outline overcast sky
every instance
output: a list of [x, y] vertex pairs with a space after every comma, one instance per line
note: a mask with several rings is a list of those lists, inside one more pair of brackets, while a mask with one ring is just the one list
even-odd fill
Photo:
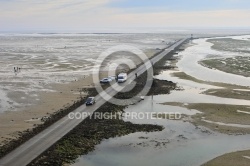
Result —
[[242, 28], [250, 27], [250, 0], [0, 0], [0, 31], [57, 31], [81, 31], [95, 29], [103, 30], [108, 29], [135, 29], [146, 28], [157, 29], [167, 28], [171, 29], [200, 28], [221, 28], [227, 27]]

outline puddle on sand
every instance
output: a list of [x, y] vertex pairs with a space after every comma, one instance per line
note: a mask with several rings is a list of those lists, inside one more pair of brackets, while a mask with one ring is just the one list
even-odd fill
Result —
[[216, 122], [208, 120], [202, 119], [202, 121], [212, 124], [220, 125], [225, 126], [235, 127], [244, 128], [250, 128], [250, 125], [233, 124], [229, 123]]
[[19, 105], [16, 103], [12, 100], [8, 98], [5, 92], [6, 91], [4, 91], [0, 89], [0, 113], [2, 113], [6, 110], [11, 109], [14, 107], [16, 107]]
[[155, 96], [155, 98], [160, 98], [158, 99], [160, 103], [168, 102], [172, 102], [189, 103], [210, 103], [219, 104], [238, 105], [250, 105], [250, 101], [248, 100], [232, 99], [228, 98], [224, 98], [213, 96], [202, 94], [193, 93], [195, 92], [192, 90], [187, 90], [183, 91], [175, 91], [170, 94], [171, 95], [165, 96], [163, 95]]
[[250, 92], [250, 90], [248, 89], [232, 89], [236, 91], [237, 91]]
[[[246, 111], [237, 110], [238, 113], [249, 114], [250, 114], [250, 112]], [[248, 106], [247, 108], [249, 108]]]
[[186, 89], [198, 89], [202, 90], [207, 89], [221, 89], [221, 87], [214, 86], [205, 84], [203, 84], [191, 81], [192, 80], [179, 79], [181, 78], [171, 76], [172, 73], [178, 72], [180, 71], [167, 70], [165, 71], [163, 71], [160, 75], [154, 76], [154, 78], [162, 80], [166, 80], [174, 82], [178, 84], [178, 86], [180, 85]]

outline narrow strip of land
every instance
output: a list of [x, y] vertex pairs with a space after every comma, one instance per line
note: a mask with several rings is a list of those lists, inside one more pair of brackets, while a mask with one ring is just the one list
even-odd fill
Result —
[[[46, 129], [29, 140], [8, 154], [0, 160], [0, 166], [24, 166], [28, 164], [54, 144], [70, 131], [83, 121], [85, 119], [71, 119], [67, 116], [66, 116], [55, 123]], [[138, 76], [142, 74], [153, 64], [154, 64], [160, 60], [165, 56], [167, 56], [174, 50], [186, 41], [188, 38], [184, 39], [180, 40], [164, 50], [163, 52], [158, 55], [153, 57], [150, 61], [143, 64], [130, 73], [127, 77], [131, 80], [135, 80], [135, 72]], [[74, 113], [78, 113], [82, 114], [84, 112], [88, 113], [92, 113], [102, 106], [106, 101], [102, 98], [100, 94], [95, 97], [98, 102], [91, 107], [86, 107], [84, 104], [72, 112]], [[114, 90], [110, 86], [106, 91], [111, 97], [118, 93], [118, 92]]]

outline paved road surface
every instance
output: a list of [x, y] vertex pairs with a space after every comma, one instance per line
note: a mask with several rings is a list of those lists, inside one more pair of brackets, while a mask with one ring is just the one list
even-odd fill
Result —
[[[75, 119], [70, 119], [66, 116], [55, 123], [37, 135], [32, 138], [10, 153], [0, 160], [0, 166], [24, 166], [30, 163], [34, 159], [46, 150], [60, 139], [79, 124], [83, 120]], [[78, 112], [79, 113], [86, 112], [91, 114], [105, 103], [106, 101], [97, 94], [96, 99], [98, 101], [95, 105], [88, 107], [84, 105], [81, 106], [74, 111], [74, 113]], [[182, 39], [163, 51], [162, 53], [156, 56], [149, 61], [153, 64], [157, 62], [188, 39]], [[135, 72], [139, 77], [146, 69], [144, 64], [136, 69], [128, 75], [128, 79], [135, 80]], [[113, 96], [118, 92], [109, 87], [106, 91], [112, 96]], [[150, 66], [147, 62], [146, 67]]]

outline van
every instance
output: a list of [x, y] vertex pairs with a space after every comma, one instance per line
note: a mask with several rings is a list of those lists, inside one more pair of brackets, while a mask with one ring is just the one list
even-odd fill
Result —
[[127, 74], [125, 73], [120, 73], [117, 78], [117, 82], [120, 83], [122, 83], [126, 81], [127, 79]]

